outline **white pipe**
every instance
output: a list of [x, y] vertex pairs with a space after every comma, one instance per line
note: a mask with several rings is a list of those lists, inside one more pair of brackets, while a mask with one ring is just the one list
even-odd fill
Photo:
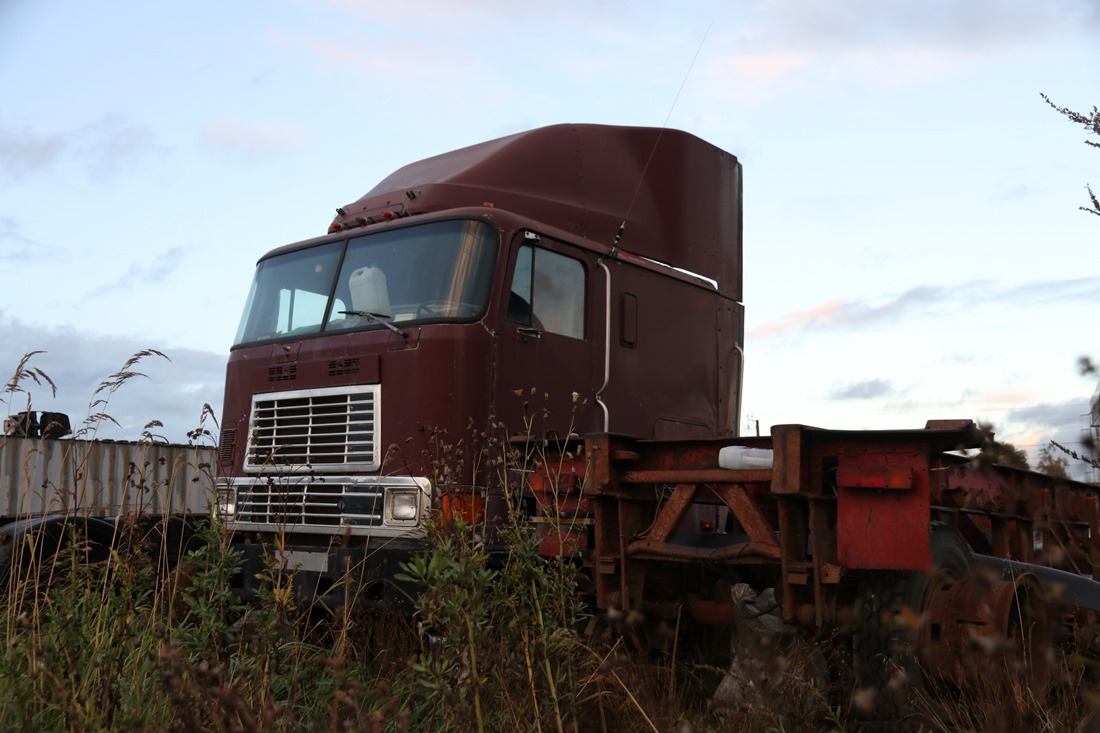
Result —
[[604, 346], [605, 355], [604, 364], [604, 377], [603, 384], [596, 393], [595, 398], [603, 413], [603, 432], [609, 432], [609, 409], [602, 399], [602, 394], [609, 384], [610, 374], [610, 341], [611, 319], [611, 274], [604, 261], [600, 260], [598, 264], [605, 271], [605, 313]]

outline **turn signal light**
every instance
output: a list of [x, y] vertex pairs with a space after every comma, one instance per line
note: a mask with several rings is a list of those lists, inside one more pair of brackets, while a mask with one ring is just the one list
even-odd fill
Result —
[[466, 524], [472, 526], [480, 524], [484, 518], [484, 506], [482, 497], [472, 494], [446, 494], [442, 498], [441, 516], [447, 521], [455, 521], [460, 520]]

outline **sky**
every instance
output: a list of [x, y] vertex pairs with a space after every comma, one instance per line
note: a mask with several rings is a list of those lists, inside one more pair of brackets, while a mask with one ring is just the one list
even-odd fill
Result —
[[[1049, 107], [1039, 95], [1084, 113], [1100, 103], [1100, 6], [1093, 0], [848, 0], [698, 0], [689, 2], [430, 0], [408, 5], [361, 0], [285, 0], [175, 3], [0, 0], [0, 374], [5, 382], [23, 357], [50, 380], [22, 380], [35, 408], [114, 417], [98, 429], [102, 437], [137, 438], [143, 430], [183, 443], [207, 404], [220, 414], [225, 363], [257, 258], [272, 248], [325, 233], [336, 207], [354, 201], [394, 169], [424, 157], [535, 127], [567, 121], [684, 129], [738, 156], [744, 167], [744, 264], [747, 364], [741, 429], [750, 433], [787, 422], [846, 429], [917, 428], [929, 419], [970, 418], [992, 423], [999, 436], [1034, 454], [1052, 439], [1079, 449], [1097, 379], [1078, 373], [1080, 356], [1100, 357], [1095, 326], [1100, 298], [1100, 218], [1078, 210], [1100, 186], [1100, 151], [1083, 144], [1088, 135]], [[157, 350], [127, 370], [140, 372], [112, 394], [94, 391], [136, 352]], [[9, 412], [25, 408], [28, 393], [3, 394]]]

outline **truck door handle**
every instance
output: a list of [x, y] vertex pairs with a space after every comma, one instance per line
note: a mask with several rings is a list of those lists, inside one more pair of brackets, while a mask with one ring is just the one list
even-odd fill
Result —
[[521, 339], [525, 341], [531, 339], [540, 339], [542, 334], [541, 330], [531, 327], [521, 326], [517, 328], [517, 333]]

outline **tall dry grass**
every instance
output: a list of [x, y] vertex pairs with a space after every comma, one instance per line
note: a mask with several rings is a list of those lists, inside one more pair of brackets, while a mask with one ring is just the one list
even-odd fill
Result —
[[[121, 517], [118, 536], [105, 546], [79, 534], [77, 525], [47, 553], [32, 552], [44, 539], [31, 534], [21, 542], [22, 555], [0, 587], [4, 643], [0, 651], [0, 729], [31, 731], [94, 730], [191, 731], [601, 731], [753, 731], [781, 733], [856, 730], [846, 637], [792, 637], [768, 659], [767, 685], [746, 680], [737, 705], [715, 706], [709, 698], [729, 671], [730, 633], [631, 615], [628, 619], [595, 612], [587, 602], [587, 569], [568, 553], [543, 558], [538, 535], [527, 521], [518, 482], [537, 464], [561, 459], [560, 454], [534, 443], [517, 448], [498, 424], [452, 442], [444, 435], [430, 436], [427, 449], [439, 485], [456, 493], [480, 491], [458, 481], [457, 459], [499, 478], [508, 521], [495, 527], [452, 520], [431, 525], [425, 552], [404, 567], [401, 581], [415, 588], [412, 617], [378, 614], [358, 602], [350, 574], [346, 605], [329, 612], [285, 591], [291, 571], [270, 564], [256, 600], [245, 604], [233, 589], [243, 558], [218, 521], [197, 521], [194, 540], [169, 559], [158, 540], [169, 528], [139, 517]], [[1095, 701], [1095, 663], [1065, 655], [1054, 695], [1040, 699], [1025, 690], [935, 689], [913, 692], [913, 705], [926, 711], [922, 725], [961, 731], [1075, 731], [1085, 724]], [[107, 398], [133, 374], [132, 363], [108, 380]], [[48, 377], [23, 361], [21, 379], [49, 385]], [[194, 437], [210, 440], [211, 432], [200, 426]], [[96, 397], [93, 416], [106, 412]]]

